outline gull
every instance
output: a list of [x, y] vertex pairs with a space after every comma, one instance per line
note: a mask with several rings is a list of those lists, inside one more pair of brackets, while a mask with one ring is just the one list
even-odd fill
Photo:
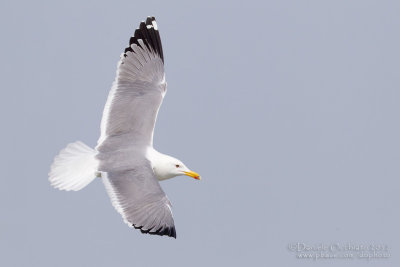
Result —
[[77, 191], [85, 187], [97, 177], [101, 177], [113, 205], [122, 217], [125, 223], [145, 233], [176, 238], [176, 232], [170, 202], [158, 182], [181, 175], [187, 175], [200, 181], [200, 175], [190, 169], [181, 161], [171, 156], [158, 152], [153, 146], [153, 133], [158, 111], [166, 93], [167, 87], [164, 70], [164, 59], [160, 36], [155, 18], [147, 17], [146, 21], [142, 21], [129, 41], [129, 45], [121, 55], [117, 68], [116, 77], [108, 96], [101, 122], [101, 131], [97, 146], [93, 149], [79, 141], [67, 145], [54, 159], [49, 172], [49, 180], [52, 186], [60, 190]]

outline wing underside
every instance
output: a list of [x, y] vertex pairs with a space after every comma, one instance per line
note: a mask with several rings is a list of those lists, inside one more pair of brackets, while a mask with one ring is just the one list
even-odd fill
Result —
[[[141, 23], [139, 28], [135, 32], [134, 36], [130, 38], [129, 45], [121, 56], [117, 69], [116, 77], [110, 92], [104, 109], [101, 127], [101, 134], [98, 144], [97, 150], [101, 151], [102, 149], [109, 150], [107, 142], [115, 136], [128, 135], [127, 142], [135, 141], [135, 145], [139, 144], [146, 145], [152, 145], [153, 132], [157, 114], [166, 90], [162, 47], [160, 37], [154, 17], [149, 17], [146, 21]], [[116, 149], [115, 143], [111, 149]]]
[[157, 235], [165, 235], [176, 238], [176, 233], [171, 208], [171, 204], [164, 192], [162, 190], [150, 167], [141, 165], [130, 170], [123, 171], [107, 172], [102, 178], [113, 205], [123, 218], [128, 225], [141, 230], [142, 233], [147, 233]]

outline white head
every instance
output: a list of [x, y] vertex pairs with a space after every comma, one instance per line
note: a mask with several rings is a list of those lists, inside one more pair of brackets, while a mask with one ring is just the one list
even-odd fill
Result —
[[179, 160], [175, 158], [158, 152], [154, 150], [150, 154], [149, 152], [148, 157], [152, 164], [153, 170], [155, 174], [159, 180], [163, 180], [171, 178], [182, 175], [186, 175], [194, 178], [200, 181], [200, 176], [197, 172], [192, 171], [184, 164]]

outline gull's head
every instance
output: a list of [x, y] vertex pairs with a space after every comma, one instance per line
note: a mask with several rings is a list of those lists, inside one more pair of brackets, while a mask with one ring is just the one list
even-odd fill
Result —
[[157, 152], [152, 154], [150, 158], [153, 166], [153, 170], [159, 180], [163, 180], [171, 178], [178, 176], [185, 175], [191, 177], [195, 179], [200, 180], [201, 178], [199, 174], [191, 170], [181, 161], [173, 157]]
[[195, 179], [200, 180], [201, 178], [199, 174], [191, 170], [184, 164], [179, 160], [178, 159], [174, 159], [170, 167], [171, 167], [171, 173], [175, 174], [174, 175], [174, 176], [185, 175], [191, 177]]

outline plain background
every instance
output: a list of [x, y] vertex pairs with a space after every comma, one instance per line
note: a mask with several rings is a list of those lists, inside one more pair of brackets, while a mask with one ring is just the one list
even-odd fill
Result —
[[[1, 1], [0, 6], [1, 50], [1, 138], [0, 237], [0, 266], [317, 266], [400, 266], [399, 226], [400, 88], [400, 5], [398, 1], [203, 1], [133, 1]], [[67, 143], [80, 140], [92, 146], [96, 144], [103, 107], [115, 74], [118, 59], [139, 22], [149, 15], [156, 15], [163, 42], [169, 91], [161, 108], [155, 133], [155, 147], [160, 151], [175, 156], [202, 175], [203, 181], [180, 177], [161, 183], [172, 202], [178, 239], [144, 235], [127, 227], [112, 206], [99, 179], [80, 192], [61, 192], [50, 187], [46, 176], [53, 158]], [[288, 247], [292, 242], [319, 243], [387, 244], [391, 254], [390, 259], [360, 260], [298, 260]]]

